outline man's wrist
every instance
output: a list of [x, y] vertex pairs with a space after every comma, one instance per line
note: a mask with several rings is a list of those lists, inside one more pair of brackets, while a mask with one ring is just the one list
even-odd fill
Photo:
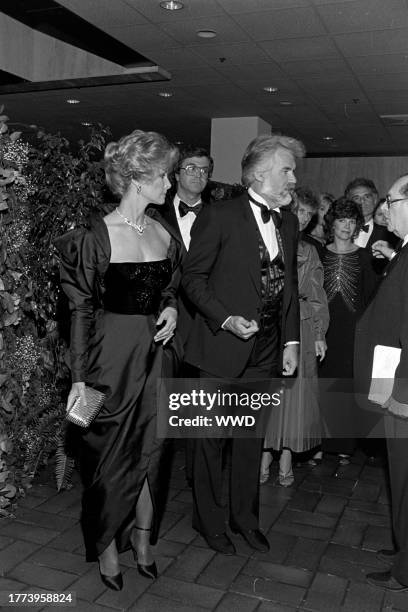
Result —
[[221, 325], [221, 328], [224, 329], [225, 329], [225, 327], [228, 322], [232, 317], [232, 315], [229, 315]]

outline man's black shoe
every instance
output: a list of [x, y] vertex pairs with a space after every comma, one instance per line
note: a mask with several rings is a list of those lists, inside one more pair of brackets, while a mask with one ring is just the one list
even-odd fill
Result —
[[376, 558], [388, 564], [393, 564], [396, 554], [397, 554], [395, 550], [386, 549], [382, 549], [378, 551], [377, 550]]
[[262, 552], [268, 552], [270, 548], [269, 543], [266, 537], [258, 530], [242, 530], [232, 527], [231, 526], [231, 531], [236, 534], [240, 534], [252, 549]]
[[230, 539], [227, 534], [207, 535], [202, 533], [201, 535], [205, 540], [210, 548], [222, 554], [229, 555], [234, 555], [236, 552], [235, 546]]
[[390, 570], [385, 572], [371, 573], [366, 575], [367, 582], [372, 585], [379, 587], [392, 592], [399, 592], [408, 591], [408, 586], [403, 585], [400, 583], [392, 576]]

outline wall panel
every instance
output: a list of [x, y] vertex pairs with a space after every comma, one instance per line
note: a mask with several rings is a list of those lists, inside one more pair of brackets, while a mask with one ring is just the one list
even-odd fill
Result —
[[337, 197], [343, 194], [346, 184], [354, 178], [362, 176], [374, 180], [381, 197], [385, 195], [393, 182], [402, 174], [408, 174], [408, 157], [396, 157], [344, 157], [322, 158], [307, 158], [299, 162], [296, 174], [298, 181], [298, 185], [307, 186], [316, 192], [323, 191], [328, 191]]

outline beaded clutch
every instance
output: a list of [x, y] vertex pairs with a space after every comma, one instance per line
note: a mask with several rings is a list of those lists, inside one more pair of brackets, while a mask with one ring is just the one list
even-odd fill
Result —
[[105, 400], [106, 396], [105, 394], [88, 386], [85, 386], [85, 394], [87, 405], [84, 406], [79, 395], [75, 400], [74, 403], [66, 415], [66, 419], [79, 426], [84, 428], [88, 427], [99, 412]]

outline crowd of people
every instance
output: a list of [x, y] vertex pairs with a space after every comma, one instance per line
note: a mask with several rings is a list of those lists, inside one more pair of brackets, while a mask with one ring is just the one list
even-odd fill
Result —
[[[104, 393], [104, 405], [89, 427], [79, 432], [78, 455], [83, 486], [82, 521], [87, 561], [98, 561], [102, 581], [111, 589], [120, 590], [123, 584], [118, 555], [131, 547], [140, 574], [152, 580], [158, 576], [151, 548], [156, 541], [165, 499], [165, 443], [156, 437], [157, 379], [176, 377], [249, 381], [283, 379], [282, 401], [267, 419], [263, 437], [203, 437], [186, 440], [186, 475], [193, 494], [193, 525], [213, 550], [230, 556], [236, 552], [225, 526], [241, 536], [252, 549], [266, 553], [270, 543], [259, 528], [259, 486], [269, 480], [272, 457], [279, 457], [278, 484], [285, 487], [294, 484], [293, 453], [309, 452], [311, 465], [319, 463], [326, 453], [336, 453], [341, 464], [347, 464], [356, 447], [358, 435], [328, 434], [321, 414], [332, 413], [339, 422], [353, 423], [357, 411], [352, 388], [357, 363], [369, 363], [375, 344], [398, 346], [403, 352], [397, 376], [402, 380], [408, 358], [404, 351], [407, 321], [405, 289], [407, 278], [408, 253], [405, 248], [408, 232], [408, 176], [398, 180], [382, 201], [372, 179], [354, 178], [337, 197], [296, 186], [296, 162], [306, 154], [302, 142], [283, 135], [263, 135], [250, 142], [242, 158], [243, 193], [233, 200], [214, 202], [205, 196], [214, 161], [203, 147], [187, 147], [180, 151], [159, 134], [137, 130], [105, 148], [106, 183], [120, 201], [108, 216], [95, 215], [86, 228], [74, 229], [56, 241], [61, 260], [61, 284], [70, 302], [72, 386], [67, 405], [68, 410], [79, 397], [85, 407], [87, 385]], [[388, 439], [397, 551], [380, 551], [381, 558], [394, 563], [392, 571], [369, 576], [371, 583], [395, 590], [408, 589], [408, 493], [405, 486], [408, 470], [404, 441], [394, 430], [407, 425], [391, 422]], [[401, 380], [386, 405], [391, 413], [408, 416], [408, 386]], [[318, 380], [339, 379], [342, 393], [332, 393], [328, 411], [323, 409]], [[223, 498], [226, 448], [229, 453], [229, 516]], [[392, 291], [397, 320], [392, 324], [383, 310]], [[364, 449], [370, 457], [378, 451], [378, 441], [366, 440]], [[371, 365], [359, 372], [360, 378], [368, 380]], [[388, 324], [379, 323], [381, 313]]]

